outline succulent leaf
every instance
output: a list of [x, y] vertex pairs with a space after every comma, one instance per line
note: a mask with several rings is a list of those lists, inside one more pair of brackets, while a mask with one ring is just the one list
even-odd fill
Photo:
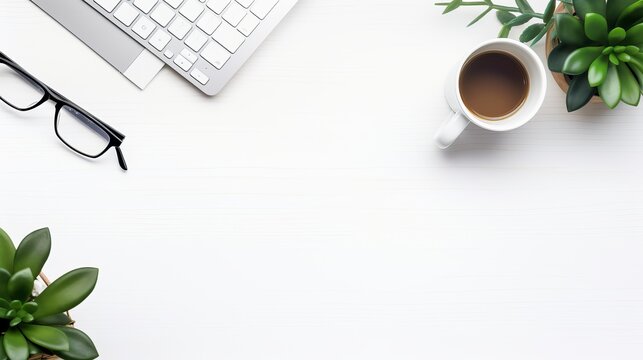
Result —
[[7, 286], [8, 286], [8, 282], [11, 276], [10, 272], [4, 268], [0, 268], [0, 299], [6, 299], [10, 298]]
[[62, 313], [58, 313], [60, 314], [56, 314], [44, 317], [38, 319], [33, 321], [34, 324], [45, 325], [60, 325], [62, 326], [71, 324], [71, 320], [66, 314]]
[[620, 63], [620, 62], [615, 54], [616, 53], [612, 53], [608, 55], [610, 56], [608, 57], [610, 62], [615, 65], [619, 65]]
[[606, 13], [606, 5], [605, 0], [574, 0], [573, 5], [576, 12], [576, 15], [580, 17], [581, 19], [586, 20], [586, 15], [590, 13], [595, 13], [600, 15], [604, 17]]
[[600, 85], [604, 82], [607, 75], [608, 66], [609, 62], [608, 57], [609, 56], [603, 55], [594, 60], [590, 66], [588, 74], [588, 80], [591, 87], [596, 87]]
[[[12, 275], [8, 282], [7, 288], [11, 298], [23, 301], [27, 299], [30, 296], [33, 289], [34, 279], [30, 269], [26, 268], [19, 271]], [[17, 310], [21, 307], [22, 303], [18, 301], [18, 308]], [[14, 308], [15, 300], [11, 307]]]
[[638, 22], [643, 18], [643, 0], [638, 0], [623, 10], [623, 12], [619, 16], [616, 22], [616, 25], [623, 28], [629, 28], [634, 25]]
[[567, 58], [563, 66], [563, 73], [571, 75], [579, 75], [587, 72], [590, 66], [595, 59], [602, 55], [603, 47], [584, 47], [574, 50]]
[[64, 312], [76, 306], [84, 300], [94, 289], [98, 275], [98, 269], [92, 268], [80, 268], [71, 271], [62, 276], [47, 287], [39, 296], [34, 299], [34, 302], [38, 303], [38, 310], [33, 314], [36, 319]]
[[628, 7], [635, 3], [638, 0], [608, 0], [606, 6], [606, 17], [608, 21], [609, 26], [612, 27], [616, 24], [617, 20], [624, 10]]
[[50, 326], [38, 325], [24, 324], [20, 326], [20, 330], [27, 339], [35, 344], [40, 346], [46, 349], [58, 351], [65, 351], [69, 350], [69, 342], [66, 335], [57, 328]]
[[527, 14], [522, 14], [518, 16], [511, 20], [506, 24], [505, 25], [510, 27], [523, 25], [533, 18], [533, 15]]
[[627, 45], [629, 46], [626, 46], [625, 52], [630, 55], [634, 56], [640, 52], [640, 48], [636, 46], [632, 45]]
[[594, 41], [599, 42], [606, 42], [608, 39], [608, 28], [606, 19], [602, 15], [595, 13], [589, 13], [585, 16], [584, 27], [585, 33], [588, 38]]
[[630, 63], [627, 65], [631, 68], [630, 69], [636, 77], [638, 80], [640, 91], [643, 92], [643, 71], [639, 70], [636, 66], [634, 66]]
[[38, 306], [38, 304], [34, 302], [28, 302], [22, 305], [22, 310], [26, 311], [27, 313], [32, 314], [37, 310]]
[[555, 17], [556, 23], [556, 27], [558, 32], [558, 36], [562, 43], [565, 44], [577, 46], [581, 46], [587, 42], [587, 38], [585, 36], [584, 29], [579, 19], [569, 14], [556, 14]]
[[534, 13], [533, 9], [526, 0], [515, 0], [516, 4], [523, 14], [524, 13]]
[[621, 96], [621, 86], [616, 65], [609, 63], [607, 75], [605, 81], [598, 88], [598, 92], [600, 96], [608, 107], [613, 109], [617, 106], [620, 100]]
[[588, 78], [586, 74], [583, 74], [578, 76], [574, 76], [570, 82], [570, 86], [567, 93], [566, 102], [567, 111], [572, 112], [577, 110], [581, 108], [587, 104], [595, 94], [595, 89], [591, 87], [588, 81]]
[[69, 327], [62, 327], [58, 328], [67, 336], [70, 345], [68, 351], [55, 351], [56, 355], [66, 360], [91, 360], [96, 359], [99, 355], [92, 340], [83, 332], [77, 329]]
[[445, 8], [442, 14], [445, 14], [450, 12], [456, 9], [462, 5], [463, 0], [452, 0], [450, 4]]
[[610, 45], [616, 45], [618, 44], [625, 39], [626, 33], [624, 29], [620, 27], [616, 27], [609, 32], [608, 36], [608, 40]]
[[640, 86], [637, 79], [630, 69], [626, 64], [622, 64], [617, 67], [617, 69], [622, 90], [621, 100], [628, 105], [637, 106], [640, 100], [641, 92]]
[[49, 230], [50, 229], [44, 228], [35, 231], [27, 235], [22, 241], [16, 250], [16, 253], [14, 261], [14, 270], [18, 271], [26, 268], [30, 268], [34, 278], [39, 275], [49, 255], [51, 247], [51, 238]]
[[625, 53], [619, 53], [618, 55], [617, 53], [617, 58], [618, 58], [620, 62], [629, 62], [631, 60], [631, 56], [629, 54]]
[[5, 269], [10, 272], [13, 271], [13, 264], [15, 252], [15, 246], [10, 238], [3, 229], [0, 228], [0, 268]]
[[563, 72], [563, 66], [565, 61], [574, 50], [574, 47], [560, 44], [555, 48], [554, 48], [548, 57], [548, 67], [551, 71], [556, 72]]
[[643, 43], [643, 22], [632, 27], [626, 31], [626, 36], [625, 43], [635, 45], [642, 43]]
[[10, 328], [5, 334], [3, 340], [4, 350], [9, 358], [9, 359], [14, 360], [28, 360], [29, 354], [29, 349], [27, 341], [21, 333], [17, 328]]

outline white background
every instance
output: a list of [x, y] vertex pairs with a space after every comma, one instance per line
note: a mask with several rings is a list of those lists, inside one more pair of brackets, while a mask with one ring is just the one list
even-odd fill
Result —
[[[570, 115], [564, 110], [564, 97], [551, 78], [545, 105], [535, 121], [512, 133], [497, 134], [470, 127], [449, 151], [438, 151], [431, 137], [449, 111], [442, 94], [443, 81], [450, 66], [475, 44], [495, 36], [499, 28], [493, 16], [468, 30], [464, 25], [482, 9], [462, 9], [446, 16], [428, 0], [302, 0], [219, 96], [208, 98], [166, 68], [143, 93], [27, 0], [0, 1], [0, 49], [35, 75], [127, 135], [123, 149], [131, 171], [120, 171], [113, 151], [97, 162], [85, 161], [66, 150], [53, 134], [53, 108], [50, 103], [24, 115], [0, 105], [0, 223], [17, 241], [36, 227], [50, 226], [54, 249], [45, 270], [52, 279], [75, 267], [96, 265], [101, 271], [98, 288], [73, 314], [81, 328], [93, 337], [104, 359], [509, 359], [640, 359], [643, 355], [643, 120], [640, 110], [624, 106], [613, 112], [597, 104]], [[537, 11], [545, 7], [543, 0], [532, 2]]]

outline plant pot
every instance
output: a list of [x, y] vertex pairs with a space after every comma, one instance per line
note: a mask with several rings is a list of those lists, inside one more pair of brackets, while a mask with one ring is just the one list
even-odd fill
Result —
[[[29, 360], [52, 360], [61, 359], [56, 356], [44, 354], [35, 354], [30, 357]], [[40, 273], [39, 277], [46, 286], [50, 286], [50, 282], [46, 275], [42, 273]], [[73, 326], [73, 320], [72, 318], [72, 323], [68, 326]], [[70, 318], [71, 319], [69, 312], [67, 314]]]
[[[546, 37], [545, 49], [546, 53], [546, 60], [552, 51], [559, 43], [559, 38], [551, 36], [555, 27], [553, 25], [548, 31]], [[569, 77], [562, 73], [555, 72], [551, 72], [554, 79], [557, 84], [565, 94], [568, 92], [569, 86]], [[598, 96], [594, 95], [590, 101], [590, 103], [597, 104], [602, 103], [602, 99]], [[564, 13], [566, 12], [563, 4], [561, 2], [556, 9], [554, 13]]]

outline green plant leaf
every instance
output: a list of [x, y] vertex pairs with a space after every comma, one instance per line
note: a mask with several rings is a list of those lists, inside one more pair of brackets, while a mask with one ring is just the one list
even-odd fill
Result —
[[9, 360], [9, 359], [4, 349], [3, 341], [4, 337], [3, 335], [0, 335], [0, 360]]
[[510, 26], [505, 25], [501, 27], [501, 28], [498, 35], [498, 38], [507, 38], [509, 35], [511, 28]]
[[608, 58], [611, 63], [615, 65], [619, 65], [620, 63], [620, 62], [615, 54], [616, 53], [610, 53]]
[[583, 74], [578, 76], [574, 76], [571, 80], [569, 85], [570, 85], [567, 93], [566, 102], [567, 111], [572, 112], [577, 110], [585, 106], [591, 99], [595, 93], [595, 89], [590, 86], [586, 74]]
[[533, 18], [533, 15], [527, 14], [522, 14], [509, 21], [505, 26], [513, 27], [514, 26], [518, 26], [522, 25], [526, 23], [531, 19]]
[[555, 14], [556, 27], [558, 32], [558, 36], [562, 43], [565, 44], [577, 46], [581, 46], [587, 42], [587, 38], [585, 37], [584, 30], [583, 26], [579, 20], [579, 19], [569, 14]]
[[618, 55], [617, 53], [617, 58], [618, 58], [620, 62], [629, 62], [631, 60], [631, 56], [629, 54], [625, 53], [619, 53]]
[[524, 0], [515, 0], [516, 4], [521, 11], [521, 12], [526, 13], [534, 13], [533, 8], [529, 5], [528, 1]]
[[46, 351], [37, 345], [29, 341], [28, 340], [29, 351], [30, 355], [42, 354]]
[[0, 298], [3, 299], [8, 299], [10, 298], [8, 288], [8, 282], [11, 276], [10, 272], [4, 268], [0, 268]]
[[638, 81], [639, 87], [641, 92], [643, 92], [643, 71], [638, 69], [637, 67], [632, 65], [633, 64], [629, 64], [627, 65], [631, 68], [630, 69], [636, 77]]
[[575, 49], [574, 47], [560, 44], [554, 48], [548, 57], [548, 67], [550, 71], [557, 72], [563, 72], [563, 66], [565, 61], [568, 57]]
[[585, 47], [577, 49], [570, 54], [565, 61], [563, 68], [563, 73], [570, 75], [579, 75], [587, 72], [589, 68], [592, 63], [597, 57], [601, 56], [604, 47]]
[[536, 35], [536, 36], [532, 41], [531, 46], [535, 45], [539, 41], [543, 38], [544, 34], [545, 36], [549, 30], [553, 25], [553, 21], [551, 20], [549, 20], [549, 21], [543, 28], [540, 33]]
[[626, 32], [626, 37], [624, 41], [626, 44], [635, 45], [642, 43], [643, 43], [643, 22], [632, 27], [628, 30]]
[[96, 359], [99, 355], [92, 340], [83, 332], [77, 329], [69, 327], [60, 327], [59, 329], [64, 332], [68, 339], [70, 345], [68, 351], [62, 352], [58, 351], [54, 353], [65, 360], [91, 360]]
[[442, 14], [445, 14], [450, 12], [456, 9], [462, 5], [463, 0], [452, 0], [450, 4], [445, 8]]
[[32, 314], [36, 311], [38, 307], [37, 303], [33, 302], [27, 302], [22, 305], [22, 310], [26, 311], [27, 313]]
[[607, 75], [605, 81], [598, 88], [598, 92], [600, 96], [608, 107], [613, 109], [617, 106], [620, 100], [621, 96], [621, 87], [619, 79], [618, 72], [615, 64], [609, 64], [608, 69]]
[[541, 23], [537, 23], [539, 24], [533, 24], [529, 26], [524, 30], [520, 36], [519, 40], [522, 42], [527, 42], [531, 41], [541, 32], [544, 27], [545, 29], [545, 24]]
[[639, 22], [643, 17], [643, 0], [639, 0], [629, 6], [621, 13], [616, 22], [617, 26], [627, 29]]
[[4, 230], [0, 228], [0, 268], [5, 269], [12, 273], [13, 269], [13, 264], [15, 253], [15, 247], [11, 239], [8, 235]]
[[552, 18], [556, 7], [556, 0], [549, 0], [548, 4], [547, 5], [543, 14], [543, 21], [544, 23], [548, 23]]
[[626, 48], [625, 52], [630, 55], [634, 56], [637, 54], [641, 51], [639, 47], [632, 45], [627, 45]]
[[600, 85], [604, 82], [607, 75], [608, 66], [609, 62], [607, 55], [602, 55], [594, 60], [590, 66], [588, 74], [588, 80], [591, 87], [596, 87]]
[[467, 26], [468, 27], [472, 26], [485, 16], [491, 11], [494, 9], [490, 7], [485, 10], [479, 15], [470, 22]]
[[19, 271], [12, 275], [8, 282], [7, 288], [10, 296], [13, 299], [24, 301], [28, 299], [32, 292], [34, 284], [34, 279], [30, 269], [26, 268]]
[[609, 32], [608, 36], [608, 40], [610, 45], [616, 45], [618, 44], [625, 39], [626, 33], [624, 29], [620, 27], [616, 27]]
[[39, 296], [34, 299], [34, 302], [38, 303], [38, 310], [33, 314], [36, 319], [68, 311], [82, 302], [93, 290], [97, 281], [98, 269], [94, 268], [81, 268], [71, 271], [62, 276], [47, 287]]
[[39, 275], [49, 255], [51, 247], [51, 240], [50, 233], [48, 228], [44, 228], [35, 231], [26, 236], [19, 245], [16, 251], [14, 263], [14, 271], [18, 271], [26, 268], [30, 268], [34, 279]]
[[618, 18], [625, 9], [635, 3], [638, 0], [608, 0], [606, 7], [606, 19], [607, 17], [609, 27], [613, 27], [616, 23]]
[[9, 358], [9, 359], [14, 360], [28, 360], [29, 354], [29, 349], [27, 341], [17, 328], [10, 328], [5, 334], [3, 340], [4, 350]]
[[582, 20], [586, 20], [586, 15], [590, 13], [595, 13], [600, 15], [604, 17], [606, 13], [606, 5], [605, 0], [574, 0], [573, 5], [577, 16], [579, 16]]
[[66, 335], [57, 328], [50, 326], [38, 325], [24, 324], [20, 326], [20, 330], [27, 339], [35, 344], [40, 346], [46, 349], [58, 351], [65, 351], [69, 350], [69, 342]]
[[38, 319], [33, 321], [34, 324], [45, 325], [62, 325], [60, 326], [68, 325], [72, 322], [70, 318], [65, 314], [63, 313], [58, 313], [60, 314], [56, 314], [44, 317]]
[[584, 27], [585, 33], [588, 38], [594, 41], [605, 43], [608, 39], [608, 31], [607, 22], [605, 18], [601, 15], [596, 13], [589, 13], [585, 15]]
[[496, 16], [500, 23], [503, 25], [507, 24], [510, 21], [516, 17], [516, 16], [509, 12], [504, 10], [499, 10], [496, 12]]
[[617, 67], [618, 76], [621, 86], [621, 100], [625, 103], [629, 105], [636, 106], [639, 104], [641, 94], [641, 90], [637, 79], [630, 69], [626, 64], [622, 64]]

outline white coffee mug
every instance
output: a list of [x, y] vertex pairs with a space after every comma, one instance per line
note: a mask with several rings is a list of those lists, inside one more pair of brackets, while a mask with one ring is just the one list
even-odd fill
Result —
[[[538, 56], [529, 46], [511, 39], [494, 39], [482, 43], [473, 50], [456, 66], [447, 79], [445, 90], [446, 99], [454, 113], [440, 128], [435, 137], [435, 141], [440, 148], [444, 149], [453, 144], [467, 126], [471, 122], [482, 128], [493, 131], [506, 131], [515, 129], [525, 124], [535, 116], [543, 103], [546, 91], [546, 71]], [[466, 107], [461, 96], [459, 80], [462, 69], [471, 58], [486, 52], [504, 52], [511, 55], [521, 62], [527, 72], [529, 79], [529, 91], [527, 97], [520, 108], [505, 118], [497, 120], [487, 120], [477, 115]]]

